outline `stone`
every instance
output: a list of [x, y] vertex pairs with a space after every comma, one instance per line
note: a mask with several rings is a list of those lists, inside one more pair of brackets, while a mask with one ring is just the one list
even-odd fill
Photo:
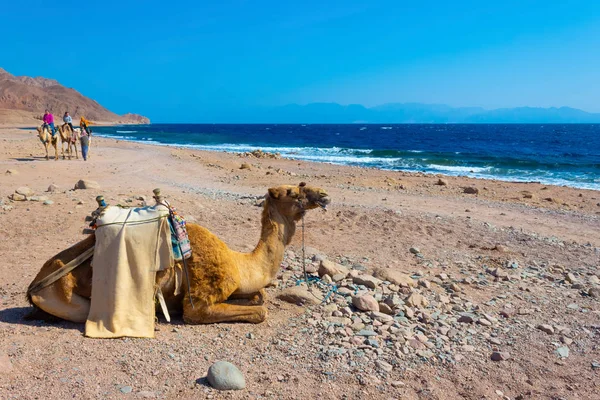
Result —
[[475, 320], [475, 316], [472, 314], [466, 313], [462, 313], [458, 319], [457, 321], [463, 323], [473, 323]]
[[590, 288], [588, 291], [588, 295], [593, 298], [600, 298], [600, 289], [598, 288]]
[[509, 353], [507, 352], [496, 351], [491, 354], [491, 360], [494, 361], [504, 361], [509, 359], [510, 357]]
[[377, 368], [386, 372], [390, 372], [393, 370], [393, 366], [390, 364], [382, 360], [377, 360], [376, 359], [375, 364]]
[[10, 195], [9, 198], [14, 201], [25, 201], [27, 200], [26, 196], [18, 193], [14, 193]]
[[359, 336], [369, 337], [372, 336], [378, 336], [378, 334], [371, 330], [363, 329], [359, 331], [354, 335]]
[[239, 168], [240, 169], [246, 169], [250, 170], [252, 169], [250, 164], [245, 162], [244, 163], [243, 162]]
[[55, 203], [51, 200], [46, 200], [42, 203], [45, 205], [51, 205]]
[[492, 324], [491, 322], [486, 319], [482, 318], [478, 320], [478, 323], [485, 326], [491, 326]]
[[399, 271], [395, 271], [390, 269], [383, 269], [377, 271], [376, 276], [381, 279], [391, 282], [393, 284], [403, 287], [416, 287], [416, 283], [414, 279], [413, 279], [408, 275]]
[[351, 319], [346, 317], [342, 317], [330, 316], [332, 317], [327, 317], [326, 320], [334, 324], [340, 325], [343, 326], [350, 325], [352, 321], [351, 320]]
[[20, 188], [16, 189], [15, 193], [28, 197], [34, 195], [35, 192], [31, 189], [28, 187], [18, 187]]
[[413, 293], [406, 299], [406, 303], [410, 306], [414, 307], [421, 308], [427, 307], [429, 303], [427, 299], [422, 295], [417, 293]]
[[422, 279], [421, 278], [418, 282], [418, 285], [427, 289], [430, 289], [431, 287], [431, 283], [429, 281]]
[[495, 250], [501, 253], [505, 253], [509, 250], [508, 249], [505, 245], [497, 244], [494, 248], [493, 250]]
[[475, 347], [471, 345], [463, 345], [462, 348], [463, 351], [466, 352], [473, 352], [475, 351]]
[[554, 330], [552, 326], [547, 324], [541, 324], [537, 326], [537, 330], [538, 329], [548, 334], [554, 334]]
[[367, 295], [353, 296], [352, 299], [352, 304], [360, 310], [365, 311], [379, 311], [379, 305], [377, 301], [373, 296], [366, 294]]
[[346, 278], [346, 275], [342, 273], [343, 274], [336, 274], [331, 277], [332, 281], [335, 282], [339, 282]]
[[417, 255], [415, 254], [420, 254], [420, 252], [419, 248], [416, 247], [412, 247], [409, 249], [410, 253]]
[[394, 310], [387, 304], [383, 302], [379, 302], [379, 312], [385, 314], [390, 315], [394, 315]]
[[353, 278], [353, 283], [358, 285], [362, 285], [367, 287], [371, 289], [374, 289], [381, 284], [381, 280], [378, 279], [370, 275], [361, 275]]
[[120, 389], [121, 392], [125, 394], [131, 393], [133, 389], [132, 388], [131, 386], [122, 386]]
[[44, 196], [31, 196], [30, 198], [29, 196], [29, 201], [40, 202], [44, 202], [48, 200], [48, 197]]
[[50, 184], [47, 190], [47, 192], [53, 193], [59, 190], [59, 186], [55, 184]]
[[569, 349], [567, 346], [563, 346], [556, 349], [555, 353], [560, 357], [562, 358], [566, 358], [569, 357]]
[[590, 275], [589, 282], [592, 284], [596, 285], [600, 284], [600, 278], [596, 275], [592, 275], [591, 277]]
[[479, 193], [479, 189], [475, 187], [464, 187], [463, 189], [463, 193], [468, 194], [477, 194]]
[[569, 345], [573, 343], [573, 339], [570, 338], [565, 336], [561, 336], [560, 339], [560, 341], [566, 345]]
[[246, 387], [245, 379], [243, 375], [235, 365], [225, 361], [219, 361], [210, 366], [208, 371], [207, 380], [212, 387], [219, 390], [240, 390]]
[[316, 305], [322, 302], [323, 297], [320, 291], [312, 290], [314, 291], [310, 292], [305, 288], [300, 286], [295, 286], [282, 290], [277, 296], [277, 298], [286, 302], [298, 305]]
[[442, 186], [446, 186], [448, 185], [448, 181], [444, 179], [440, 178], [439, 178], [436, 184], [437, 185]]
[[573, 284], [577, 282], [577, 280], [575, 276], [571, 273], [566, 273], [565, 276], [565, 280], [570, 283]]
[[370, 317], [375, 320], [377, 320], [381, 322], [389, 322], [394, 320], [392, 316], [387, 314], [376, 311], [372, 311], [370, 314]]
[[321, 260], [318, 272], [319, 276], [327, 275], [332, 276], [340, 274], [344, 275], [344, 279], [349, 274], [349, 270], [344, 266], [331, 261], [324, 259], [326, 260]]
[[80, 189], [99, 189], [100, 185], [96, 182], [91, 180], [84, 180], [82, 179], [77, 182], [74, 187], [75, 190]]
[[405, 385], [405, 383], [401, 381], [392, 381], [391, 383], [392, 387], [396, 388], [400, 387], [404, 387]]

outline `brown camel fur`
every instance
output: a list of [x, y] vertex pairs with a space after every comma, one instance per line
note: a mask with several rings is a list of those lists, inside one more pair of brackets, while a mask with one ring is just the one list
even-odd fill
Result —
[[38, 137], [44, 146], [46, 153], [46, 160], [49, 160], [48, 148], [50, 144], [54, 147], [55, 151], [55, 161], [58, 160], [58, 151], [57, 147], [58, 139], [58, 135], [52, 136], [51, 131], [49, 127], [45, 125], [36, 128], [38, 133]]
[[80, 130], [76, 129], [74, 132], [67, 123], [58, 126], [57, 128], [61, 136], [61, 148], [63, 159], [65, 159], [64, 144], [65, 142], [67, 145], [67, 153], [70, 161], [73, 151], [73, 147], [75, 151], [76, 160], [78, 157], [77, 143], [80, 138]]
[[[190, 279], [191, 295], [194, 307], [190, 305], [185, 274], [176, 288], [175, 267], [157, 274], [156, 281], [164, 295], [169, 312], [175, 314], [183, 312], [183, 318], [186, 323], [195, 324], [226, 322], [242, 322], [259, 323], [265, 320], [267, 313], [266, 307], [262, 306], [266, 298], [264, 289], [276, 276], [283, 258], [285, 246], [289, 244], [295, 232], [296, 224], [308, 210], [326, 206], [330, 200], [324, 190], [307, 186], [302, 182], [299, 186], [285, 185], [269, 189], [263, 205], [261, 237], [255, 249], [249, 253], [241, 253], [229, 249], [226, 244], [204, 227], [189, 223], [187, 227], [193, 253], [187, 261]], [[89, 311], [92, 281], [92, 269], [89, 260], [51, 285], [35, 293], [29, 292], [34, 284], [93, 246], [95, 242], [95, 235], [90, 236], [58, 254], [46, 262], [29, 287], [26, 297], [33, 306], [57, 317], [76, 322], [85, 322]], [[181, 262], [175, 266], [182, 269]]]

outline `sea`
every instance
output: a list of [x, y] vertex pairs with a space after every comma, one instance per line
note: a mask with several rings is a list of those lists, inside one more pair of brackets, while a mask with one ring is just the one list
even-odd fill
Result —
[[524, 182], [534, 181], [549, 184], [600, 190], [600, 124], [151, 124], [102, 127], [93, 127], [95, 135], [136, 142], [222, 152], [246, 152], [260, 149], [267, 152], [278, 153], [285, 158], [398, 171], [408, 171]]

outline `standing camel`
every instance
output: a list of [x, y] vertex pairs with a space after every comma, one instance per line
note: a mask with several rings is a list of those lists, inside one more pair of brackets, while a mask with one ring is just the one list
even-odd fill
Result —
[[[183, 267], [180, 261], [174, 268], [158, 272], [155, 281], [164, 295], [169, 313], [183, 313], [183, 320], [190, 324], [200, 324], [224, 322], [240, 322], [259, 323], [265, 320], [268, 310], [263, 306], [266, 296], [264, 288], [276, 277], [283, 259], [285, 247], [289, 244], [295, 234], [296, 224], [308, 210], [326, 206], [330, 202], [326, 191], [301, 183], [297, 186], [285, 185], [269, 189], [265, 197], [261, 220], [262, 224], [260, 239], [254, 250], [248, 254], [234, 251], [207, 229], [192, 223], [186, 224], [193, 253], [187, 261], [189, 272], [189, 293], [187, 289], [187, 278], [177, 279], [175, 269]], [[27, 291], [27, 298], [37, 311], [31, 314], [29, 318], [44, 317], [44, 312], [74, 322], [85, 322], [89, 313], [93, 271], [91, 258], [46, 286], [37, 287], [39, 282], [94, 247], [96, 236], [92, 234], [78, 243], [54, 256], [44, 264]], [[243, 304], [232, 304], [233, 299]], [[194, 305], [190, 305], [190, 295]]]
[[36, 129], [38, 133], [38, 137], [44, 146], [46, 153], [46, 160], [49, 160], [48, 148], [50, 144], [55, 148], [55, 161], [58, 160], [58, 148], [57, 150], [58, 135], [52, 136], [51, 132], [48, 126], [44, 124], [40, 127], [37, 127]]
[[77, 160], [78, 158], [77, 143], [80, 137], [80, 129], [72, 130], [71, 127], [66, 123], [57, 127], [61, 137], [61, 148], [63, 159], [65, 159], [64, 144], [65, 142], [67, 145], [67, 152], [70, 161], [72, 154], [74, 147]]

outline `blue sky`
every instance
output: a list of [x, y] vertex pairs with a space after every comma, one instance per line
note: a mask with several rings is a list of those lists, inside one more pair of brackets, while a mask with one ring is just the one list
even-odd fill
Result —
[[570, 106], [600, 113], [600, 0], [544, 1], [384, 1], [231, 1], [107, 1], [99, 2], [4, 1], [0, 11], [0, 67], [16, 75], [43, 76], [59, 80], [117, 113], [138, 112], [157, 122], [227, 121], [228, 115], [254, 107], [316, 102], [360, 103], [369, 106], [392, 102], [444, 103], [453, 106], [481, 106], [487, 108], [522, 106]]

